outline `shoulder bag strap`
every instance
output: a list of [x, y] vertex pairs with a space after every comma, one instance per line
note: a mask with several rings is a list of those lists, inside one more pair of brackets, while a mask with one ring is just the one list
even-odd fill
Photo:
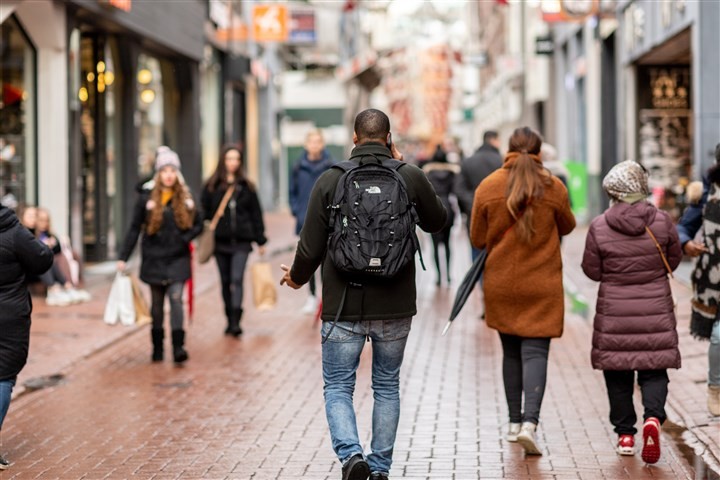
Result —
[[652, 232], [649, 227], [646, 226], [645, 229], [646, 231], [652, 239], [661, 256], [662, 260], [670, 278], [674, 278], [673, 274], [662, 248], [656, 238]]
[[234, 192], [235, 187], [231, 186], [227, 191], [223, 197], [220, 204], [213, 217], [210, 224], [210, 230], [213, 231], [215, 230], [220, 219], [223, 215], [226, 207], [231, 197]]

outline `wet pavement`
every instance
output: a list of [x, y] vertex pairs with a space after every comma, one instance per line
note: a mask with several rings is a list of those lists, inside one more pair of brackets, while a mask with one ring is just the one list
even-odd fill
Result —
[[[90, 286], [96, 300], [82, 306], [49, 309], [38, 299], [29, 364], [19, 381], [61, 373], [58, 384], [34, 391], [20, 389], [5, 423], [0, 450], [13, 464], [0, 479], [52, 478], [67, 479], [340, 479], [340, 469], [330, 446], [323, 406], [319, 332], [311, 317], [298, 314], [305, 300], [305, 291], [280, 290], [278, 305], [274, 311], [258, 312], [248, 305], [242, 339], [226, 338], [214, 264], [198, 268], [196, 284], [196, 315], [188, 330], [189, 363], [176, 369], [168, 357], [163, 364], [150, 364], [149, 327], [110, 327], [102, 324], [102, 298], [109, 282], [99, 274]], [[720, 423], [706, 415], [704, 384], [707, 346], [687, 336], [688, 297], [677, 284], [683, 369], [670, 372], [669, 423], [663, 434], [663, 456], [658, 464], [646, 467], [639, 457], [620, 457], [614, 453], [615, 436], [607, 419], [608, 405], [601, 372], [591, 370], [589, 358], [591, 323], [582, 315], [568, 313], [564, 337], [552, 343], [548, 385], [538, 434], [544, 456], [526, 459], [520, 446], [502, 440], [507, 415], [501, 378], [501, 349], [497, 335], [479, 319], [481, 300], [475, 293], [445, 338], [440, 336], [453, 298], [454, 288], [435, 288], [435, 273], [432, 269], [419, 275], [419, 314], [413, 323], [401, 378], [402, 412], [391, 478], [422, 479], [716, 479]], [[369, 443], [372, 402], [369, 373], [371, 358], [369, 344], [361, 361], [355, 398], [362, 442]], [[577, 275], [578, 249], [582, 249], [582, 230], [563, 244], [568, 282], [591, 306], [596, 285]], [[271, 250], [278, 250], [274, 264], [290, 263], [291, 225], [281, 214], [267, 216]], [[456, 228], [454, 266], [456, 285], [470, 262], [463, 231]]]

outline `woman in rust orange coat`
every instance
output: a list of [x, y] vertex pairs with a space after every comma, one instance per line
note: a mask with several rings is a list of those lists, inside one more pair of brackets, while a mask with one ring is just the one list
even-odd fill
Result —
[[485, 179], [476, 190], [471, 219], [471, 241], [477, 249], [487, 249], [488, 254], [484, 274], [483, 288], [488, 326], [498, 330], [503, 348], [503, 376], [510, 421], [506, 439], [511, 442], [519, 442], [528, 454], [540, 455], [535, 433], [545, 388], [550, 339], [562, 336], [564, 319], [564, 300], [560, 238], [574, 230], [575, 220], [569, 205], [568, 193], [562, 182], [543, 167], [540, 156], [542, 138], [528, 127], [516, 129], [511, 137], [503, 166]]

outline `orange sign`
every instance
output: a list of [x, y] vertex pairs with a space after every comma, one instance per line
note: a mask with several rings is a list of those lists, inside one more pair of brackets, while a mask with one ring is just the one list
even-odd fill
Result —
[[246, 40], [249, 36], [248, 27], [244, 24], [240, 24], [230, 28], [220, 28], [216, 30], [216, 39], [219, 41], [241, 41]]
[[288, 25], [288, 11], [285, 5], [271, 4], [269, 5], [255, 5], [253, 8], [253, 34], [255, 41], [262, 42], [274, 42], [272, 41], [282, 42], [287, 40], [289, 32]]

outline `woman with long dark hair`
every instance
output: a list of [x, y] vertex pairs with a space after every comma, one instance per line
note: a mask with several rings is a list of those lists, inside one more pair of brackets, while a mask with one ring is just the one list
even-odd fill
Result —
[[202, 230], [202, 223], [191, 194], [184, 182], [180, 170], [180, 160], [176, 153], [166, 146], [160, 146], [156, 153], [155, 176], [150, 182], [146, 183], [135, 206], [130, 227], [120, 254], [117, 269], [123, 271], [141, 233], [143, 234], [140, 279], [150, 285], [152, 294], [151, 309], [152, 325], [151, 336], [153, 347], [152, 362], [163, 361], [164, 323], [164, 301], [168, 296], [170, 304], [170, 318], [174, 361], [180, 365], [189, 358], [184, 348], [185, 332], [183, 328], [184, 316], [182, 299], [184, 283], [190, 278], [191, 266], [189, 244]]
[[244, 175], [242, 161], [242, 153], [239, 147], [230, 145], [223, 148], [215, 172], [208, 180], [202, 192], [202, 204], [206, 219], [211, 220], [215, 215], [229, 189], [233, 189], [215, 230], [215, 258], [219, 270], [222, 286], [222, 293], [227, 321], [225, 334], [237, 337], [243, 333], [240, 324], [243, 313], [243, 302], [244, 290], [243, 279], [247, 261], [254, 242], [258, 245], [260, 255], [264, 254], [266, 241], [262, 211], [255, 187]]
[[542, 139], [536, 132], [525, 126], [515, 130], [509, 142], [509, 147], [503, 166], [485, 179], [475, 191], [471, 221], [471, 240], [476, 249], [486, 248], [488, 253], [483, 284], [487, 325], [499, 331], [503, 352], [503, 376], [509, 415], [508, 441], [521, 443], [527, 454], [542, 454], [536, 443], [535, 433], [545, 388], [550, 339], [562, 336], [564, 320], [564, 299], [560, 237], [568, 234], [575, 228], [575, 220], [570, 208], [567, 191], [562, 182], [543, 167], [540, 156]]

